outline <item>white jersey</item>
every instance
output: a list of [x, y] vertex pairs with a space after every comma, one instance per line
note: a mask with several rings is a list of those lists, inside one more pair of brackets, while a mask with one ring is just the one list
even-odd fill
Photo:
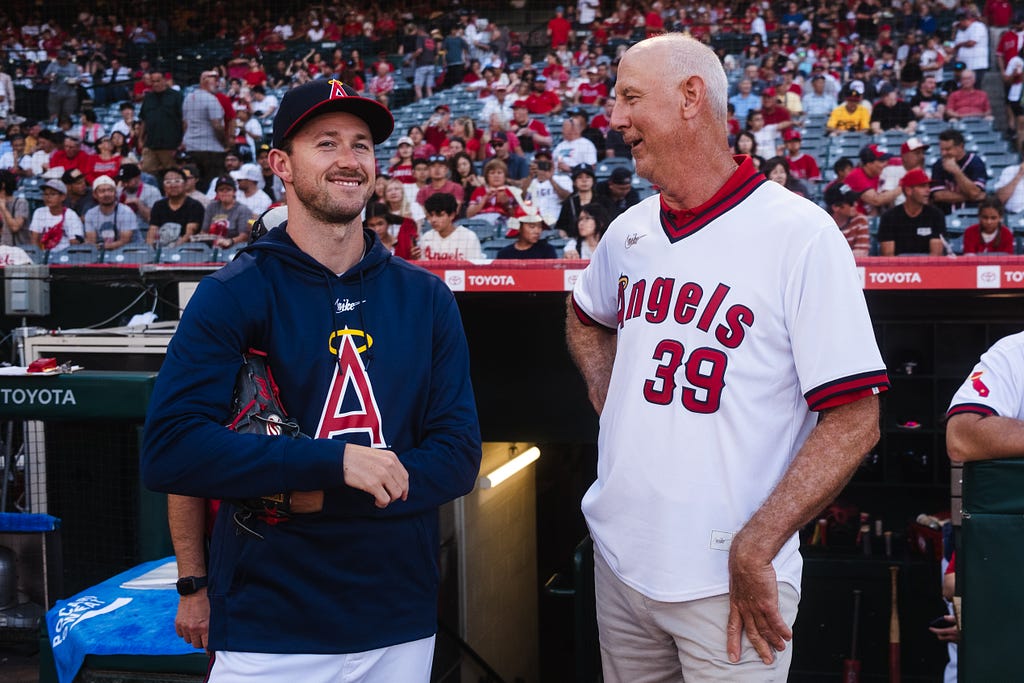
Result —
[[443, 237], [435, 230], [429, 230], [419, 238], [419, 245], [422, 251], [422, 258], [426, 260], [457, 260], [480, 259], [483, 255], [478, 236], [474, 232], [463, 226], [457, 226], [447, 237]]
[[981, 356], [980, 360], [956, 393], [947, 412], [948, 416], [963, 413], [975, 413], [983, 415], [996, 415], [1024, 421], [1024, 332], [1002, 338]]
[[544, 182], [535, 177], [527, 189], [526, 197], [536, 208], [539, 214], [547, 225], [552, 226], [557, 222], [563, 201], [556, 192], [554, 186], [555, 182], [563, 189], [571, 192], [572, 186], [567, 177], [552, 176], [550, 180]]
[[71, 209], [65, 208], [61, 214], [53, 215], [47, 207], [43, 206], [36, 209], [33, 213], [29, 228], [32, 233], [36, 233], [42, 236], [59, 224], [61, 229], [60, 239], [50, 250], [55, 253], [67, 249], [72, 243], [73, 238], [77, 243], [84, 240], [84, 226], [78, 214]]
[[956, 30], [954, 42], [958, 44], [971, 41], [975, 42], [974, 47], [960, 47], [957, 52], [957, 59], [965, 63], [966, 67], [971, 70], [986, 69], [989, 65], [989, 38], [988, 31], [985, 25], [978, 21], [972, 21], [968, 28]]
[[[884, 390], [888, 385], [851, 251], [833, 220], [816, 205], [763, 178], [747, 157], [723, 188], [703, 206], [682, 215], [669, 209], [656, 194], [626, 211], [612, 223], [574, 289], [572, 302], [581, 321], [617, 332], [617, 345], [608, 395], [600, 420], [598, 473], [582, 505], [595, 544], [614, 572], [627, 584], [656, 601], [683, 601], [728, 593], [728, 545], [777, 484], [817, 421], [814, 412]], [[794, 533], [773, 561], [778, 578], [799, 591], [802, 563]]]
[[579, 164], [585, 163], [593, 165], [597, 164], [597, 151], [593, 143], [587, 138], [581, 137], [574, 140], [562, 140], [552, 151], [552, 157], [557, 171], [559, 163], [564, 162], [571, 168]]
[[250, 197], [246, 196], [242, 190], [236, 190], [236, 200], [247, 207], [251, 211], [254, 216], [258, 217], [271, 207], [273, 203], [269, 196], [263, 190], [258, 190]]

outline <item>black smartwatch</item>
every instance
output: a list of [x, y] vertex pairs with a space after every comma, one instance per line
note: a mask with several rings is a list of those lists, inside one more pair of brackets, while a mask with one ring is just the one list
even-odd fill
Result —
[[192, 595], [208, 585], [208, 577], [204, 576], [201, 577], [191, 576], [179, 578], [176, 583], [176, 588], [179, 595], [184, 596]]

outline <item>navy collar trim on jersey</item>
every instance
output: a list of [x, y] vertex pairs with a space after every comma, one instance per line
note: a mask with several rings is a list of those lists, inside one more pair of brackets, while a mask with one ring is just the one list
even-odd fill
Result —
[[660, 200], [660, 217], [662, 228], [671, 243], [675, 243], [695, 233], [740, 203], [767, 180], [754, 166], [751, 157], [747, 155], [737, 155], [733, 157], [739, 166], [722, 187], [708, 201], [693, 209], [682, 211], [675, 210], [667, 205], [663, 195]]

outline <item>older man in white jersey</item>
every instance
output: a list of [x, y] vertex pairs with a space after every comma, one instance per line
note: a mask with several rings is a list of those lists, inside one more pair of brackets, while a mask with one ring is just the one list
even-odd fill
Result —
[[802, 570], [797, 531], [840, 492], [878, 436], [877, 393], [889, 387], [849, 247], [831, 217], [814, 204], [765, 179], [746, 157], [732, 157], [727, 142], [725, 74], [715, 53], [693, 39], [671, 33], [636, 44], [620, 61], [612, 125], [631, 147], [637, 172], [662, 190], [615, 219], [573, 290], [567, 324], [568, 342], [601, 418], [597, 480], [583, 499], [583, 509], [594, 540], [597, 607], [605, 680], [786, 681]]

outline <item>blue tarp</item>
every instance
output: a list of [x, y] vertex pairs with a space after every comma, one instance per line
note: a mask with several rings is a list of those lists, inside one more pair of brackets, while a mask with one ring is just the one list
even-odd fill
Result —
[[[87, 655], [187, 655], [199, 652], [176, 635], [174, 625], [178, 596], [173, 583], [176, 573], [174, 557], [170, 557], [142, 564], [81, 592], [67, 600], [60, 601], [46, 614], [47, 626], [60, 683], [72, 683]], [[153, 571], [171, 577], [164, 582], [152, 581], [146, 588], [130, 588], [122, 585], [133, 580], [145, 581], [143, 576]], [[159, 570], [169, 563], [169, 572]]]
[[0, 513], [0, 533], [28, 533], [53, 531], [60, 527], [60, 519], [46, 514], [8, 513]]

